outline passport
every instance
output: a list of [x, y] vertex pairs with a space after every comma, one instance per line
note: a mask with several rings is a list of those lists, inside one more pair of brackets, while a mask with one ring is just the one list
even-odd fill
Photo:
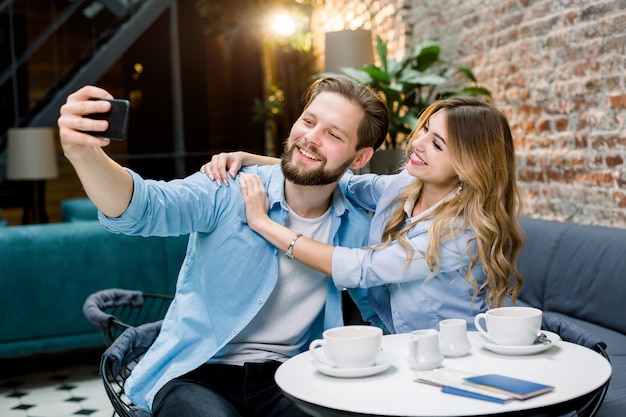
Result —
[[441, 387], [441, 392], [477, 399], [504, 404], [513, 398], [511, 395], [501, 393], [489, 388], [477, 387], [470, 386], [464, 383], [465, 378], [474, 375], [467, 372], [446, 368], [438, 368], [434, 370], [418, 372], [417, 382], [419, 382]]
[[487, 374], [468, 377], [464, 379], [465, 383], [471, 386], [495, 390], [497, 392], [503, 393], [511, 395], [514, 399], [522, 400], [546, 393], [552, 391], [555, 387], [547, 385], [522, 379], [514, 378], [498, 374]]

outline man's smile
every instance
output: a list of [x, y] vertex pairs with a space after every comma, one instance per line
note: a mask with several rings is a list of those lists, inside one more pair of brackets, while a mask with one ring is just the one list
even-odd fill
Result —
[[311, 160], [316, 161], [321, 161], [321, 158], [318, 157], [312, 153], [299, 146], [297, 146], [297, 148], [300, 154], [304, 157]]

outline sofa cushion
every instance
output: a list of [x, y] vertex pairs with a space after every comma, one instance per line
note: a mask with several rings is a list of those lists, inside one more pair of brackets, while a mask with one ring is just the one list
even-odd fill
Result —
[[560, 244], [554, 256], [551, 277], [561, 273], [565, 279], [547, 279], [545, 305], [548, 310], [558, 311], [573, 317], [626, 333], [626, 316], [616, 312], [623, 311], [624, 291], [616, 290], [624, 287], [626, 275], [626, 230], [615, 229], [596, 226], [584, 226], [568, 227], [563, 233]]
[[66, 199], [61, 202], [61, 218], [62, 222], [83, 221], [96, 221], [98, 218], [98, 213], [97, 208], [93, 202], [88, 198], [75, 198], [71, 199]]
[[549, 222], [525, 217], [521, 217], [520, 222], [526, 233], [526, 240], [523, 248], [518, 258], [517, 265], [521, 274], [524, 279], [524, 283], [519, 297], [528, 304], [542, 308], [544, 308], [545, 288], [554, 255], [559, 245], [560, 240], [566, 225], [556, 222]]
[[615, 291], [624, 286], [626, 274], [626, 230], [613, 228], [572, 224], [533, 219], [522, 219], [521, 223], [527, 233], [527, 241], [518, 261], [518, 265], [525, 281], [520, 298], [529, 304], [611, 329], [626, 334], [626, 321], [623, 315], [614, 313], [623, 310], [623, 291]]

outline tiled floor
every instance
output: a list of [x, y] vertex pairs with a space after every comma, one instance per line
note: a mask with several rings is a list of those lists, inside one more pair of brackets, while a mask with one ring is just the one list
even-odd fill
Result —
[[53, 356], [0, 361], [0, 417], [68, 417], [73, 416], [112, 417], [113, 409], [105, 393], [98, 371], [99, 352], [82, 353], [78, 355], [57, 355]]

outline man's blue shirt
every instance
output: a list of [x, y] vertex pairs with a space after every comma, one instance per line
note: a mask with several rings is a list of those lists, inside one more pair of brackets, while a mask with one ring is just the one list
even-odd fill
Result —
[[[133, 371], [126, 384], [126, 393], [138, 407], [150, 410], [155, 395], [167, 382], [196, 368], [211, 358], [245, 327], [260, 310], [274, 289], [278, 276], [278, 258], [282, 253], [247, 226], [244, 205], [238, 180], [230, 180], [230, 187], [219, 187], [203, 173], [197, 173], [183, 180], [161, 181], [144, 180], [130, 170], [134, 183], [132, 202], [120, 218], [108, 218], [100, 212], [99, 217], [104, 227], [112, 232], [146, 236], [173, 236], [190, 234], [186, 256], [178, 277], [175, 299], [167, 312], [159, 337]], [[346, 183], [341, 183], [332, 196], [330, 244], [351, 247], [361, 247], [366, 244], [370, 221], [370, 216], [347, 201], [342, 190]], [[263, 179], [270, 203], [269, 216], [282, 225], [286, 221], [288, 208], [284, 199], [284, 178], [279, 165], [260, 167], [247, 167], [244, 171], [259, 174]], [[323, 329], [343, 325], [341, 309], [341, 291], [328, 277], [328, 295], [323, 312], [310, 327], [309, 340], [319, 338]], [[368, 306], [362, 291], [359, 307], [367, 310]], [[372, 313], [370, 308], [365, 317]]]

